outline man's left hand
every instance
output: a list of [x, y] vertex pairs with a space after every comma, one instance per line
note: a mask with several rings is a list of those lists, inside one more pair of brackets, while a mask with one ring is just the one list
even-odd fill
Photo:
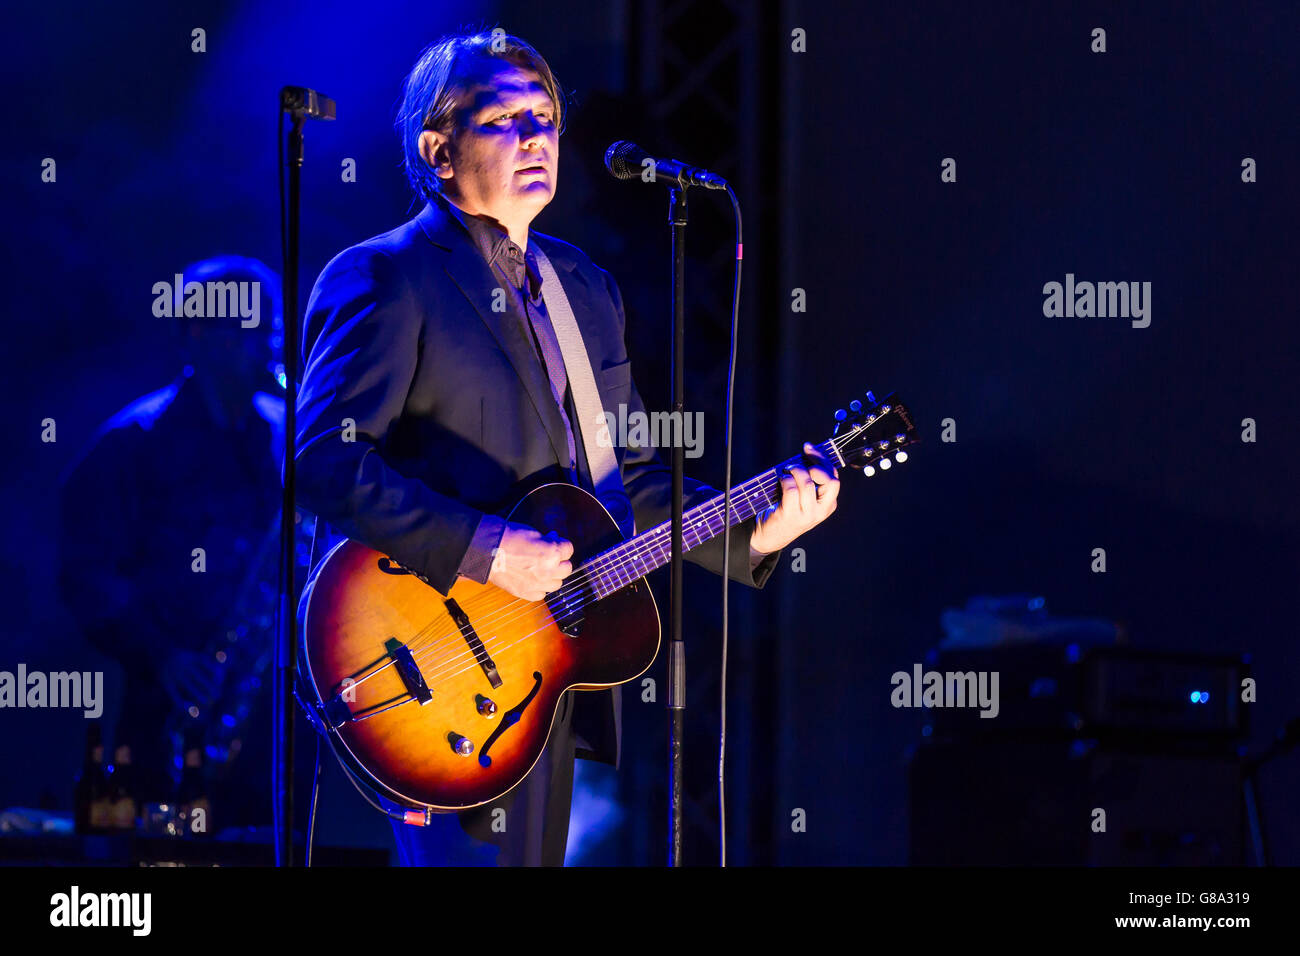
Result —
[[804, 443], [805, 460], [810, 462], [809, 466], [791, 466], [781, 478], [782, 496], [781, 502], [757, 518], [756, 527], [750, 541], [750, 547], [759, 554], [767, 554], [781, 550], [803, 533], [820, 523], [836, 510], [840, 484], [837, 471], [831, 463], [810, 444]]

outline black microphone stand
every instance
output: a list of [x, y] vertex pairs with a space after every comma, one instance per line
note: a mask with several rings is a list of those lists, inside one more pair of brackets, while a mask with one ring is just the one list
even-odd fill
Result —
[[[714, 174], [670, 159], [655, 159], [633, 143], [622, 141], [612, 144], [605, 154], [605, 166], [616, 179], [635, 179], [640, 169], [642, 181], [656, 182], [655, 171], [664, 174], [657, 179], [669, 187], [669, 221], [671, 228], [672, 290], [672, 413], [683, 430], [685, 426], [684, 380], [685, 376], [685, 245], [688, 210], [686, 189], [692, 185], [731, 192], [724, 179]], [[683, 595], [683, 527], [684, 445], [679, 433], [671, 451], [670, 636], [668, 652], [669, 682], [669, 866], [681, 866], [683, 830], [682, 814], [685, 689], [685, 655], [682, 631]], [[724, 535], [729, 527], [730, 510], [724, 517]], [[728, 464], [730, 460], [730, 430], [728, 425]], [[724, 594], [723, 618], [725, 635], [726, 607]], [[727, 540], [724, 536], [724, 555], [727, 555]], [[730, 570], [723, 567], [724, 581]], [[648, 179], [644, 170], [652, 171]]]
[[[287, 209], [282, 204], [284, 338], [283, 353], [285, 393], [283, 485], [281, 525], [280, 626], [277, 642], [274, 706], [273, 764], [277, 772], [274, 789], [276, 816], [276, 863], [280, 866], [294, 866], [294, 788], [296, 709], [291, 705], [297, 664], [295, 585], [296, 540], [295, 445], [299, 337], [298, 292], [301, 170], [303, 162], [303, 127], [307, 118], [335, 119], [335, 103], [311, 90], [288, 86], [280, 91], [279, 104], [281, 113], [290, 113], [292, 124], [288, 136], [289, 150], [284, 165], [288, 168]], [[283, 186], [284, 169], [278, 171]]]
[[[668, 663], [669, 675], [669, 866], [682, 866], [682, 814], [684, 721], [686, 701], [685, 676], [685, 654], [682, 629], [683, 590], [683, 509], [684, 443], [679, 440], [673, 443], [671, 461], [670, 637]], [[685, 245], [688, 210], [686, 186], [669, 188], [669, 221], [671, 229], [672, 287], [672, 325], [673, 347], [671, 367], [672, 389], [672, 415], [685, 426], [684, 382], [685, 358]]]
[[300, 209], [300, 183], [303, 158], [303, 112], [291, 111], [292, 125], [289, 133], [288, 176], [288, 206], [285, 226], [285, 251], [283, 268], [285, 408], [285, 440], [281, 532], [281, 583], [280, 626], [275, 694], [278, 725], [275, 737], [275, 765], [279, 770], [275, 797], [278, 809], [276, 865], [293, 867], [294, 761], [295, 708], [291, 706], [293, 675], [296, 669], [295, 612], [293, 605], [295, 566], [294, 550], [296, 510], [295, 477], [295, 446], [297, 382], [297, 357], [299, 336], [297, 303]]

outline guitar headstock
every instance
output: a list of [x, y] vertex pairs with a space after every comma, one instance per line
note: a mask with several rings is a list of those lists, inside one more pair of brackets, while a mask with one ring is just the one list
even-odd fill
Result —
[[893, 392], [878, 402], [872, 392], [867, 391], [867, 404], [854, 399], [847, 408], [835, 412], [836, 426], [829, 443], [833, 448], [832, 456], [846, 467], [862, 469], [867, 476], [890, 469], [895, 462], [906, 462], [908, 455], [904, 449], [919, 441], [911, 414]]

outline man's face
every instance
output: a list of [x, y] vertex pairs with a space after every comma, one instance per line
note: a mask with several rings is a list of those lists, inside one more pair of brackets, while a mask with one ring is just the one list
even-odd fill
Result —
[[527, 223], [554, 197], [558, 167], [558, 136], [555, 107], [536, 72], [493, 57], [476, 58], [463, 78], [463, 91], [456, 115], [456, 125], [449, 137], [431, 131], [423, 134], [421, 145], [425, 157], [443, 180], [443, 193], [472, 214], [489, 216], [504, 224]]

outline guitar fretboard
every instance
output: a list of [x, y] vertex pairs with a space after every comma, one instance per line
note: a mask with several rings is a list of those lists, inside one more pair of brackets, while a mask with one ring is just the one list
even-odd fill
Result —
[[[584, 579], [590, 601], [603, 598], [669, 563], [671, 556], [671, 522], [665, 522], [592, 558], [575, 570], [574, 578]], [[764, 512], [781, 500], [780, 475], [787, 466], [801, 464], [804, 457], [800, 455], [787, 460], [777, 467], [764, 472], [733, 488], [730, 497], [730, 524], [734, 526]], [[683, 514], [683, 551], [690, 551], [721, 534], [726, 526], [724, 511], [724, 495], [720, 494], [687, 511]], [[829, 440], [815, 446], [832, 464], [837, 464], [837, 454]], [[565, 601], [569, 608], [573, 609], [573, 601]]]

